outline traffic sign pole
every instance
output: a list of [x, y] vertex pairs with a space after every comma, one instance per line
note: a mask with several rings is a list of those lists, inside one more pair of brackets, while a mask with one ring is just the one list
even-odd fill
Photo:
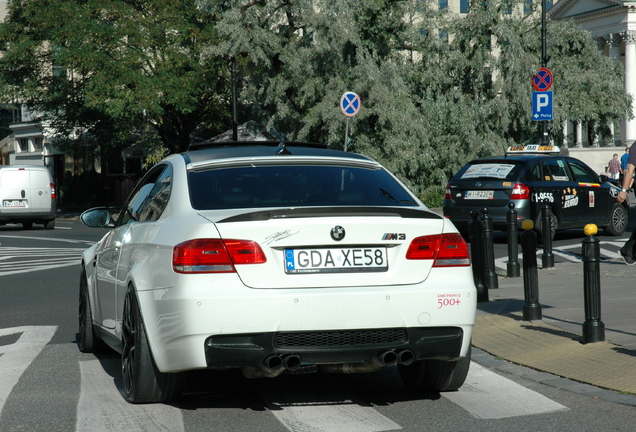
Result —
[[349, 118], [351, 118], [347, 116], [346, 119], [346, 126], [344, 144], [344, 151], [347, 152], [348, 142], [349, 123]]
[[[546, 14], [546, 0], [542, 0], [542, 19], [541, 23], [542, 53], [542, 68], [546, 68], [547, 64], [547, 48], [546, 41], [547, 37]], [[541, 121], [541, 134], [542, 132], [541, 143], [543, 145], [549, 145], [548, 132], [548, 125], [547, 121]]]

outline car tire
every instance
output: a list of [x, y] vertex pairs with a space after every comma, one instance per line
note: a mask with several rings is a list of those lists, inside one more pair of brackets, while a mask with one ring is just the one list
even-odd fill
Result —
[[184, 373], [163, 373], [159, 371], [154, 363], [146, 335], [137, 298], [134, 289], [130, 285], [125, 296], [122, 320], [122, 376], [125, 398], [132, 403], [156, 403], [165, 402], [177, 398], [182, 394], [185, 377]]
[[411, 390], [417, 392], [441, 392], [456, 391], [464, 384], [469, 370], [471, 358], [471, 348], [470, 346], [466, 357], [462, 358], [457, 361], [427, 360], [420, 360], [410, 365], [398, 365], [398, 369], [401, 377], [405, 385]]
[[628, 212], [623, 205], [618, 203], [614, 203], [610, 213], [609, 224], [604, 228], [605, 232], [611, 235], [615, 236], [619, 236], [623, 234], [626, 229], [628, 221]]
[[55, 219], [51, 219], [51, 220], [44, 221], [43, 224], [45, 229], [54, 229], [55, 227]]
[[83, 270], [80, 279], [79, 302], [79, 329], [78, 346], [80, 351], [84, 353], [94, 353], [102, 351], [105, 346], [102, 340], [96, 335], [92, 320], [92, 313], [88, 291], [88, 285], [85, 270]]
[[[542, 243], [543, 239], [543, 235], [542, 218], [541, 212], [539, 212], [539, 215], [535, 221], [534, 225], [534, 229], [537, 234], [537, 239], [538, 243]], [[551, 211], [551, 240], [554, 240], [558, 226], [558, 221], [556, 215]]]

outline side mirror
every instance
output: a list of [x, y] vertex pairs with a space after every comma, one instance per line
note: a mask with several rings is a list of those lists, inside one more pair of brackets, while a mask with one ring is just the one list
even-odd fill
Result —
[[113, 226], [111, 215], [109, 209], [105, 208], [95, 208], [84, 211], [80, 216], [80, 220], [87, 226], [96, 228], [111, 227]]
[[603, 183], [607, 182], [608, 180], [608, 176], [603, 174], [599, 175], [600, 182]]

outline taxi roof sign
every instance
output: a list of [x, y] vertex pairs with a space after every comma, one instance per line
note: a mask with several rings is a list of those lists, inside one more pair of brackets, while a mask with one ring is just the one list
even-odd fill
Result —
[[556, 154], [560, 153], [560, 149], [558, 146], [550, 145], [541, 145], [536, 144], [532, 145], [523, 145], [511, 146], [507, 148], [506, 153], [507, 154]]

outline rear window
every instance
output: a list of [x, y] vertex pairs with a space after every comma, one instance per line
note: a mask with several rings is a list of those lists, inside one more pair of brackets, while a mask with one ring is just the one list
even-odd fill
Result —
[[325, 206], [416, 206], [412, 196], [389, 174], [384, 170], [353, 167], [314, 165], [257, 166], [224, 168], [188, 172], [188, 177], [191, 203], [194, 209], [205, 210], [244, 208]]
[[520, 172], [525, 164], [509, 161], [503, 162], [491, 161], [467, 163], [458, 173], [456, 178], [459, 180], [471, 180], [475, 179], [486, 180], [507, 180], [512, 181], [518, 178]]

